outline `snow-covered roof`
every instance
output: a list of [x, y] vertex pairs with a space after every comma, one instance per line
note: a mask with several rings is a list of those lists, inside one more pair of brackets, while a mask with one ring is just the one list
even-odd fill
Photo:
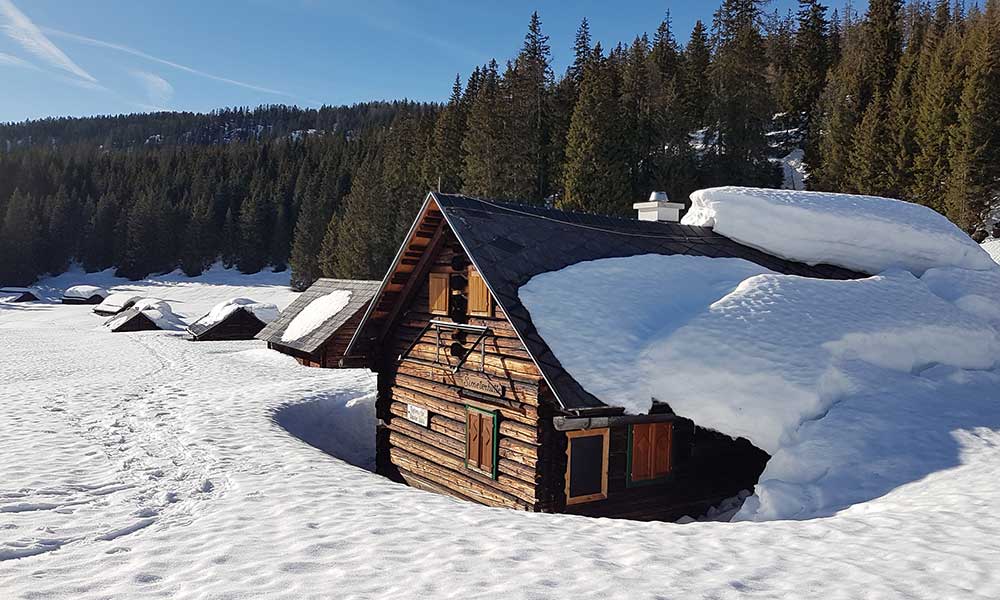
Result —
[[983, 249], [944, 216], [924, 206], [889, 198], [807, 191], [780, 190], [739, 187], [720, 187], [696, 191], [691, 195], [692, 205], [683, 220], [683, 224], [712, 227], [717, 233], [777, 256], [810, 264], [832, 264], [872, 274], [895, 268], [905, 269], [919, 276], [929, 268], [951, 266], [980, 270], [993, 268], [994, 264]]
[[133, 306], [109, 319], [104, 325], [113, 330], [119, 327], [140, 314], [152, 321], [160, 330], [178, 330], [184, 327], [183, 321], [173, 313], [169, 305], [164, 301], [153, 298], [145, 298], [137, 301]]
[[1000, 263], [1000, 238], [990, 238], [982, 243], [981, 246], [990, 256], [996, 263]]
[[91, 285], [75, 285], [66, 289], [63, 295], [64, 297], [86, 299], [96, 296], [107, 297], [109, 292], [103, 288]]
[[94, 307], [93, 312], [114, 314], [121, 311], [133, 305], [143, 297], [124, 292], [116, 292], [110, 294], [99, 304]]
[[[825, 280], [777, 274], [742, 259], [648, 255], [585, 262], [535, 277], [521, 289], [521, 297], [538, 330], [569, 375], [601, 400], [634, 413], [648, 413], [653, 399], [668, 404], [676, 414], [733, 437], [743, 437], [773, 456], [757, 487], [757, 496], [745, 506], [739, 518], [756, 519], [811, 517], [856, 496], [856, 481], [877, 479], [879, 470], [916, 461], [899, 456], [895, 445], [910, 443], [891, 435], [914, 436], [899, 424], [904, 417], [923, 421], [921, 399], [928, 395], [931, 377], [964, 377], [961, 371], [993, 369], [1000, 363], [1000, 334], [989, 322], [1000, 323], [1000, 272], [950, 268], [928, 270], [922, 280], [901, 269], [859, 280]], [[835, 407], [837, 427], [825, 427]], [[883, 429], [896, 432], [884, 438], [871, 432]]]
[[252, 315], [264, 324], [270, 323], [278, 317], [279, 313], [276, 305], [269, 303], [262, 303], [246, 298], [232, 298], [216, 304], [210, 311], [189, 326], [187, 330], [196, 335], [200, 335], [222, 322], [239, 310], [244, 310]]
[[320, 279], [302, 293], [274, 320], [269, 323], [256, 337], [262, 340], [308, 353], [314, 353], [325, 343], [353, 316], [369, 304], [377, 289], [380, 282], [361, 280]]

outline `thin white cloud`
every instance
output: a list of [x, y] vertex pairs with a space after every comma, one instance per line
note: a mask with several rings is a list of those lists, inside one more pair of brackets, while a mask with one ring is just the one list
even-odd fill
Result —
[[[51, 35], [98, 47], [115, 50], [192, 74], [209, 79], [260, 92], [294, 98], [301, 98], [293, 94], [283, 91], [256, 85], [212, 74], [175, 62], [153, 56], [139, 50], [119, 44], [100, 40], [64, 31], [45, 28], [45, 32]], [[319, 103], [312, 100], [305, 99], [310, 103]]]
[[0, 65], [5, 66], [10, 66], [34, 70], [41, 70], [38, 66], [25, 60], [15, 56], [3, 53], [0, 53]]
[[173, 86], [166, 80], [160, 76], [151, 72], [139, 70], [134, 70], [130, 72], [140, 83], [144, 87], [147, 96], [149, 100], [159, 106], [165, 106], [173, 96], [174, 90]]
[[96, 79], [78, 65], [44, 35], [34, 23], [15, 6], [11, 0], [0, 0], [0, 16], [5, 21], [0, 25], [0, 29], [9, 37], [17, 42], [26, 50], [53, 67], [63, 70], [83, 80], [96, 83]]

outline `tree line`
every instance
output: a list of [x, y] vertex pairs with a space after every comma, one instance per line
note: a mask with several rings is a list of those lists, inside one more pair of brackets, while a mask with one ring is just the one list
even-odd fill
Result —
[[659, 189], [680, 201], [696, 188], [721, 184], [775, 186], [782, 182], [778, 159], [794, 147], [804, 147], [810, 188], [894, 196], [932, 206], [969, 231], [983, 235], [1000, 197], [1000, 0], [965, 9], [948, 1], [871, 0], [864, 16], [847, 7], [831, 11], [817, 0], [800, 0], [797, 12], [765, 13], [763, 0], [724, 0], [709, 24], [697, 22], [683, 44], [675, 37], [669, 15], [649, 34], [606, 48], [592, 39], [588, 21], [580, 23], [567, 70], [557, 77], [551, 65], [551, 49], [538, 14], [532, 14], [523, 44], [513, 59], [476, 66], [467, 78], [456, 77], [446, 104], [380, 103], [309, 111], [290, 107], [227, 110], [207, 115], [161, 113], [128, 117], [47, 120], [0, 127], [0, 282], [15, 283], [63, 270], [75, 259], [90, 271], [112, 267], [132, 279], [178, 267], [194, 276], [219, 259], [244, 271], [291, 267], [293, 287], [302, 288], [320, 276], [380, 278], [429, 188], [612, 215], [628, 215], [632, 203]]

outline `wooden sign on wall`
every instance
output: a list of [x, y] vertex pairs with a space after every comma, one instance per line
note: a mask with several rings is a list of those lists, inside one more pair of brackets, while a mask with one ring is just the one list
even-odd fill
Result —
[[411, 404], [407, 404], [406, 415], [406, 419], [421, 426], [428, 427], [429, 423], [429, 413], [427, 409], [422, 407], [416, 406]]
[[504, 398], [505, 391], [505, 387], [493, 380], [485, 374], [465, 371], [460, 371], [454, 375], [456, 384], [467, 389]]

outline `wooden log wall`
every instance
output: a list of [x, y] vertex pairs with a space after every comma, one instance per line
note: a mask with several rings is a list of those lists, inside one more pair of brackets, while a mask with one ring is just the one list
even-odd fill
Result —
[[[379, 470], [397, 476], [413, 486], [489, 505], [532, 511], [551, 510], [555, 502], [553, 489], [561, 489], [566, 456], [549, 451], [560, 435], [551, 428], [552, 407], [544, 400], [547, 393], [540, 373], [500, 308], [494, 303], [493, 317], [452, 315], [466, 324], [490, 327], [493, 333], [485, 339], [485, 353], [475, 347], [457, 374], [450, 369], [460, 360], [450, 349], [456, 343], [469, 351], [478, 334], [446, 331], [423, 330], [431, 320], [453, 321], [451, 316], [430, 313], [427, 274], [423, 274], [409, 306], [405, 306], [383, 345], [379, 388], [378, 415], [384, 425], [378, 437]], [[465, 467], [466, 406], [498, 412], [499, 441], [497, 479]], [[446, 230], [441, 247], [429, 266], [430, 272], [467, 275], [473, 269], [455, 236]], [[429, 414], [428, 427], [406, 420], [407, 404], [426, 409]], [[409, 348], [407, 355], [400, 361], [398, 356]]]
[[358, 328], [368, 308], [368, 304], [365, 304], [348, 319], [323, 346], [322, 353], [322, 366], [329, 368], [340, 368], [340, 361], [346, 354], [348, 346], [355, 332]]

